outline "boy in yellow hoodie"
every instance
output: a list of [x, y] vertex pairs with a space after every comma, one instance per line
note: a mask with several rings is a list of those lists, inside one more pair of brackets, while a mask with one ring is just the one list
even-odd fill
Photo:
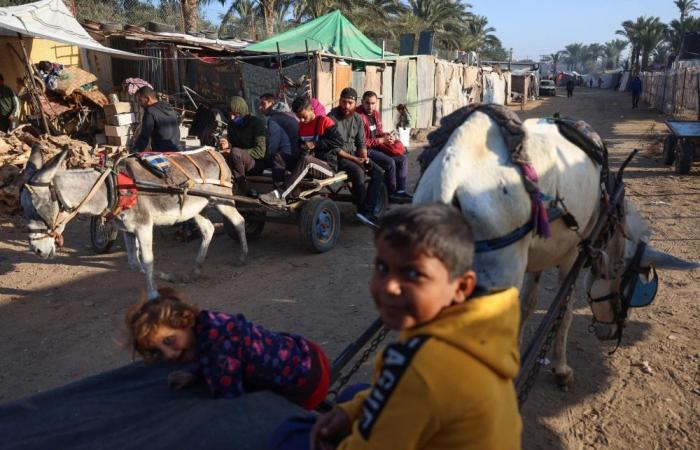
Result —
[[376, 360], [373, 387], [359, 393], [350, 401], [319, 417], [311, 431], [311, 450], [369, 450], [428, 449], [432, 450], [455, 449], [519, 449], [521, 445], [521, 424], [513, 381], [519, 366], [518, 339], [520, 312], [517, 289], [486, 293], [480, 291], [472, 265], [474, 246], [469, 227], [456, 209], [446, 205], [404, 206], [384, 216], [375, 235], [376, 257], [370, 288], [375, 304], [386, 327], [400, 332], [398, 341], [389, 345]]

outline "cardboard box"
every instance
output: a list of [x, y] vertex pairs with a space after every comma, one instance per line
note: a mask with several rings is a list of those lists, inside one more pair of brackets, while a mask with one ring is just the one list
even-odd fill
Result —
[[119, 114], [132, 112], [131, 105], [129, 102], [117, 102], [119, 103], [109, 104], [105, 105], [103, 108], [106, 116], [113, 116]]
[[107, 136], [107, 144], [111, 146], [117, 146], [124, 147], [130, 145], [132, 140], [131, 136], [122, 136], [118, 137], [112, 136]]
[[131, 124], [136, 122], [136, 117], [134, 113], [124, 113], [110, 116], [109, 116], [107, 120], [109, 124], [115, 126], [126, 125]]
[[115, 137], [130, 136], [132, 133], [132, 125], [121, 125], [117, 126], [111, 125], [105, 125], [105, 133], [109, 138], [110, 136]]

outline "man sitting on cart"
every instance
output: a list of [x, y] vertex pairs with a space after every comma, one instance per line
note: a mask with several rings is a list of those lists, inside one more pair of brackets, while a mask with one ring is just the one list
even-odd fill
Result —
[[246, 175], [259, 175], [267, 168], [273, 167], [273, 160], [267, 158], [267, 133], [265, 121], [261, 118], [249, 113], [249, 109], [245, 99], [239, 96], [235, 96], [230, 99], [229, 110], [229, 119], [227, 137], [220, 139], [220, 146], [222, 151], [229, 154], [228, 159], [236, 185], [236, 191], [242, 194], [256, 196], [255, 192], [248, 187]]
[[132, 152], [136, 153], [145, 151], [149, 144], [152, 151], [157, 152], [168, 152], [181, 151], [180, 138], [180, 129], [177, 115], [172, 107], [169, 103], [157, 100], [155, 91], [150, 86], [143, 86], [136, 93], [136, 97], [139, 104], [144, 110], [142, 121], [140, 134], [136, 139], [132, 148]]
[[[299, 119], [299, 152], [296, 156], [295, 161], [290, 161], [289, 167], [294, 168], [286, 183], [278, 185], [272, 192], [260, 196], [261, 201], [272, 206], [285, 207], [286, 199], [304, 177], [309, 175], [315, 178], [327, 178], [332, 177], [337, 169], [337, 156], [343, 145], [343, 140], [334, 122], [326, 116], [319, 116], [315, 114], [309, 98], [305, 97], [297, 97], [292, 104], [292, 110]], [[274, 157], [277, 164], [284, 164], [284, 159], [280, 153]]]

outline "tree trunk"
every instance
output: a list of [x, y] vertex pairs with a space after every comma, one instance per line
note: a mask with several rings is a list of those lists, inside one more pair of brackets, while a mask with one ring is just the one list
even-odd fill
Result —
[[259, 1], [263, 14], [264, 24], [267, 38], [273, 37], [274, 31], [274, 6], [275, 0], [267, 0], [265, 1]]
[[645, 71], [647, 70], [649, 58], [651, 51], [645, 48], [642, 54], [642, 58], [641, 71]]
[[185, 32], [198, 30], [198, 0], [181, 0], [181, 3], [183, 14], [185, 28]]

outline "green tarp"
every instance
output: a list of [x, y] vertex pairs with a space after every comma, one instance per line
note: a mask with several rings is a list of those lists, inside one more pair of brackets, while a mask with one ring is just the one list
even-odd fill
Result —
[[[268, 53], [277, 53], [277, 43], [281, 53], [301, 53], [306, 51], [305, 41], [310, 52], [318, 51], [345, 57], [366, 60], [375, 60], [382, 59], [382, 52], [380, 47], [376, 45], [361, 32], [347, 19], [338, 11], [334, 11], [293, 29], [258, 43], [246, 47], [245, 51]], [[392, 53], [385, 52], [385, 56], [396, 56]]]

